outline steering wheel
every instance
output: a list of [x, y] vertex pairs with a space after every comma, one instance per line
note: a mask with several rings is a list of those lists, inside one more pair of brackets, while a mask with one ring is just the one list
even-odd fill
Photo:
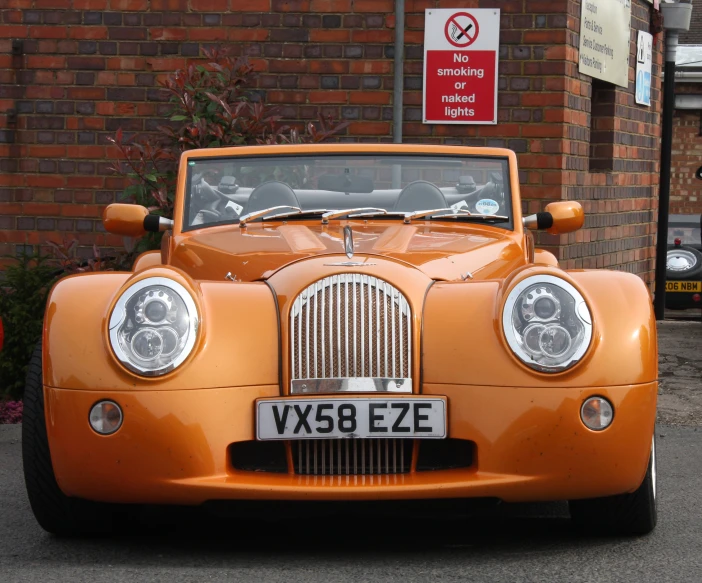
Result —
[[193, 185], [192, 191], [199, 208], [197, 212], [202, 214], [202, 218], [208, 217], [208, 220], [202, 222], [212, 222], [229, 218], [234, 218], [235, 212], [232, 208], [227, 206], [231, 201], [227, 196], [221, 193], [210, 185], [201, 177], [199, 181]]

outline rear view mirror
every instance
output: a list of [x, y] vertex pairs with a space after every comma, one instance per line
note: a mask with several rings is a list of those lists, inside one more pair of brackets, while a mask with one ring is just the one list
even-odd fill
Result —
[[545, 212], [538, 213], [523, 218], [523, 223], [526, 228], [533, 230], [545, 230], [550, 234], [563, 234], [578, 230], [584, 225], [584, 212], [580, 203], [573, 201], [560, 201], [551, 203], [546, 206]]
[[103, 225], [108, 232], [129, 237], [139, 237], [143, 235], [147, 232], [156, 232], [168, 230], [173, 227], [173, 221], [156, 215], [150, 215], [147, 209], [143, 206], [132, 204], [128, 204], [115, 203], [107, 206], [103, 213]]

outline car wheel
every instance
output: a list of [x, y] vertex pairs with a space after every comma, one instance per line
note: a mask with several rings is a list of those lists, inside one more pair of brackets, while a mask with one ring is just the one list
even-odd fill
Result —
[[569, 502], [570, 513], [572, 519], [576, 525], [588, 531], [604, 534], [633, 535], [643, 535], [649, 533], [655, 528], [657, 520], [656, 459], [655, 436], [652, 442], [650, 458], [646, 474], [642, 483], [637, 490], [632, 493], [600, 498], [583, 500], [573, 500]]
[[46, 427], [42, 372], [42, 350], [40, 342], [35, 349], [29, 364], [25, 388], [22, 433], [22, 452], [25, 482], [31, 507], [36, 519], [42, 528], [52, 534], [64, 536], [105, 533], [112, 529], [112, 506], [68, 497], [60, 489], [56, 480], [51, 461]]
[[685, 246], [669, 248], [667, 252], [666, 275], [667, 280], [678, 280], [682, 279], [689, 280], [696, 280], [702, 278], [702, 253], [693, 247]]

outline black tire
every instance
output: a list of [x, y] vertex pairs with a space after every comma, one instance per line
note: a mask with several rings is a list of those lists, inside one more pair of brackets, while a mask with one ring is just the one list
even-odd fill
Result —
[[690, 269], [679, 271], [666, 270], [666, 279], [674, 281], [679, 280], [688, 280], [699, 281], [702, 277], [702, 253], [693, 247], [687, 246], [681, 246], [679, 247], [668, 247], [667, 254], [672, 251], [681, 250], [691, 254], [696, 261]]
[[656, 468], [655, 438], [652, 444], [651, 453], [646, 474], [642, 483], [637, 490], [632, 493], [600, 498], [581, 500], [570, 500], [569, 505], [571, 518], [577, 526], [589, 532], [612, 535], [644, 535], [649, 533], [655, 528], [657, 521]]
[[111, 506], [68, 497], [61, 491], [56, 481], [51, 460], [46, 427], [42, 373], [42, 350], [40, 342], [35, 349], [29, 364], [25, 388], [22, 433], [22, 452], [25, 482], [31, 507], [37, 521], [42, 528], [50, 533], [61, 536], [74, 536], [90, 534], [105, 534], [111, 531], [113, 514]]

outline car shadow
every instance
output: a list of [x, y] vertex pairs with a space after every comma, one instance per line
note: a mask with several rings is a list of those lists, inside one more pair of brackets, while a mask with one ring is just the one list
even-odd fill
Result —
[[51, 544], [64, 545], [73, 553], [100, 554], [103, 548], [109, 548], [110, 564], [162, 564], [165, 559], [174, 564], [191, 563], [202, 565], [217, 561], [232, 565], [262, 565], [283, 559], [299, 565], [312, 560], [332, 565], [350, 560], [382, 563], [402, 558], [404, 562], [430, 558], [437, 561], [456, 552], [482, 555], [489, 551], [504, 554], [552, 551], [567, 552], [590, 544], [598, 546], [603, 544], [602, 537], [590, 537], [577, 530], [568, 518], [567, 503], [521, 504], [500, 504], [458, 509], [431, 517], [426, 503], [415, 502], [418, 512], [402, 514], [373, 505], [325, 504], [319, 510], [307, 505], [280, 504], [278, 508], [242, 518], [238, 508], [219, 506], [212, 508], [142, 508], [130, 510], [123, 518], [117, 532], [107, 537], [76, 540], [54, 538]]

